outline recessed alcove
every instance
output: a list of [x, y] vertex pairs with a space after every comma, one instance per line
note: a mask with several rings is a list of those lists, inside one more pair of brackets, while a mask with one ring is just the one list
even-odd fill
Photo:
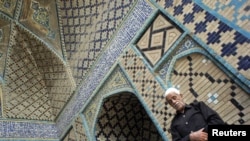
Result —
[[97, 141], [105, 140], [109, 140], [113, 141], [118, 140], [123, 141], [127, 140], [131, 141], [135, 140], [137, 141], [141, 140], [154, 141], [161, 141], [162, 138], [154, 124], [144, 108], [141, 103], [135, 95], [127, 92], [123, 92], [118, 94], [112, 95], [104, 99], [100, 110], [98, 116], [95, 128], [95, 136]]

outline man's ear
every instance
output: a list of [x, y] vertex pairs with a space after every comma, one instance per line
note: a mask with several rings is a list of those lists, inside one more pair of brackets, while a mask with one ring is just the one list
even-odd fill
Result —
[[181, 97], [183, 97], [183, 94], [180, 94]]

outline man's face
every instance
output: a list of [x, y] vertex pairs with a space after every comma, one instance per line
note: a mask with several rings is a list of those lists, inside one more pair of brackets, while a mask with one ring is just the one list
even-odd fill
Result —
[[168, 94], [166, 98], [167, 102], [175, 109], [176, 109], [176, 110], [181, 112], [184, 108], [185, 107], [185, 103], [184, 103], [182, 98], [182, 94], [177, 94], [173, 92], [169, 94]]

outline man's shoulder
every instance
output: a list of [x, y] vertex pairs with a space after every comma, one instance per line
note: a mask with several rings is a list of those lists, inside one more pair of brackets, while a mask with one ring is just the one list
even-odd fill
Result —
[[194, 101], [188, 105], [193, 106], [195, 106], [193, 107], [206, 105], [203, 101]]

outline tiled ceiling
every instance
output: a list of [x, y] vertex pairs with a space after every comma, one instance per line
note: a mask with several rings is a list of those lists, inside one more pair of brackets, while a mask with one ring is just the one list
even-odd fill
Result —
[[72, 96], [76, 88], [82, 81], [104, 48], [107, 43], [112, 37], [116, 29], [124, 18], [134, 1], [124, 1], [121, 3], [114, 0], [110, 1], [87, 1], [73, 0], [73, 1], [29, 0], [21, 1], [15, 0], [9, 1], [0, 1], [0, 76], [1, 84], [6, 84], [1, 86], [2, 92], [2, 107], [3, 111], [2, 117], [5, 118], [53, 121], [57, 118], [64, 107]]

